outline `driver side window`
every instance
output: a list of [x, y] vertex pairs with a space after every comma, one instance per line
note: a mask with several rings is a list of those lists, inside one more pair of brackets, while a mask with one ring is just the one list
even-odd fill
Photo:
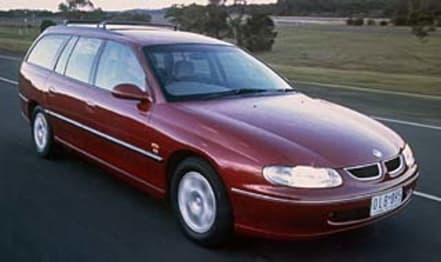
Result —
[[144, 71], [133, 51], [128, 46], [112, 41], [108, 41], [105, 46], [98, 64], [95, 85], [98, 87], [111, 91], [116, 85], [123, 84], [133, 84], [145, 91], [146, 83]]

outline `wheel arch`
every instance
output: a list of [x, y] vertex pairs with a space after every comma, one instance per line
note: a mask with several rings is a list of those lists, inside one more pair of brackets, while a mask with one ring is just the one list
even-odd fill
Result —
[[170, 196], [171, 183], [174, 170], [178, 167], [181, 162], [189, 158], [199, 158], [207, 162], [214, 170], [219, 176], [225, 187], [225, 182], [219, 171], [219, 167], [215, 161], [210, 157], [201, 153], [188, 149], [183, 149], [179, 150], [173, 152], [168, 158], [166, 162], [166, 180], [167, 178], [166, 185], [167, 185], [166, 190], [166, 197], [169, 198]]
[[27, 106], [27, 116], [29, 120], [30, 124], [32, 121], [33, 113], [35, 108], [40, 105], [39, 104], [39, 103], [33, 100], [29, 100]]

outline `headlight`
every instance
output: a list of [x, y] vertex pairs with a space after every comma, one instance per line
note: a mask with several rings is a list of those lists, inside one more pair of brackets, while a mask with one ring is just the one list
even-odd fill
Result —
[[316, 168], [308, 166], [287, 167], [283, 166], [272, 166], [263, 168], [263, 175], [267, 181], [273, 184], [299, 188], [330, 188], [340, 186], [342, 183], [342, 179], [340, 175], [333, 169], [323, 168]]
[[416, 162], [412, 151], [409, 145], [406, 145], [404, 149], [403, 148], [403, 153], [402, 153], [406, 164], [408, 167], [412, 167], [415, 163]]

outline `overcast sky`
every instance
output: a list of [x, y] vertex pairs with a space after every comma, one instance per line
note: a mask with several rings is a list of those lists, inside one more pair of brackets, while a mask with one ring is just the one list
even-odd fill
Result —
[[[100, 7], [105, 10], [122, 10], [136, 8], [156, 9], [170, 6], [173, 4], [186, 4], [195, 3], [204, 4], [208, 2], [208, 0], [92, 0], [96, 7]], [[59, 3], [63, 0], [0, 0], [0, 10], [17, 9], [41, 9], [56, 10]], [[248, 0], [248, 3], [263, 3], [276, 2], [276, 0]], [[228, 0], [229, 3], [233, 2], [233, 0]]]

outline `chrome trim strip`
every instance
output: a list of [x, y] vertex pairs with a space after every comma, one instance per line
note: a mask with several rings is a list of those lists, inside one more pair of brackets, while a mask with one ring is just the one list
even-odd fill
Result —
[[18, 95], [20, 99], [21, 99], [26, 103], [30, 102], [28, 101], [30, 100], [26, 98], [23, 94], [19, 92]]
[[[374, 163], [356, 166], [344, 168], [342, 169], [345, 171], [353, 178], [357, 180], [364, 181], [368, 181], [375, 180], [381, 178], [384, 174], [385, 173], [382, 166], [381, 162], [376, 162], [378, 163]], [[361, 178], [354, 175], [349, 171], [353, 169], [358, 169], [370, 166], [374, 166], [372, 165], [377, 165], [379, 173], [378, 175], [371, 177], [365, 178]]]
[[157, 155], [128, 143], [111, 136], [91, 128], [71, 119], [49, 110], [45, 110], [46, 113], [50, 115], [68, 123], [89, 132], [104, 139], [108, 140], [114, 143], [124, 147], [128, 149], [143, 155], [160, 162], [164, 159], [163, 158]]
[[149, 187], [159, 192], [164, 193], [166, 191], [145, 181], [131, 174], [126, 171], [115, 166], [87, 152], [77, 147], [62, 139], [58, 137], [55, 137], [55, 140], [63, 144], [68, 147], [69, 147], [78, 152], [85, 155], [86, 156], [97, 162], [106, 166], [132, 179]]
[[388, 212], [374, 216], [370, 216], [366, 218], [355, 220], [351, 220], [343, 222], [335, 222], [328, 219], [328, 224], [334, 226], [347, 226], [366, 222], [377, 219], [378, 218], [390, 215], [398, 211], [406, 206], [410, 201], [410, 199], [413, 194], [413, 190], [409, 190], [407, 195], [405, 199], [403, 200], [399, 206], [392, 210]]
[[[282, 203], [293, 204], [309, 204], [313, 205], [328, 204], [332, 204], [344, 202], [349, 202], [362, 200], [366, 200], [378, 195], [382, 192], [387, 192], [391, 190], [391, 188], [378, 192], [352, 197], [332, 200], [295, 200], [276, 197], [271, 196], [259, 193], [252, 192], [250, 191], [232, 187], [231, 190], [234, 193], [250, 197], [257, 199], [276, 202]], [[413, 178], [401, 185], [402, 188], [412, 183], [420, 176], [418, 172]]]

